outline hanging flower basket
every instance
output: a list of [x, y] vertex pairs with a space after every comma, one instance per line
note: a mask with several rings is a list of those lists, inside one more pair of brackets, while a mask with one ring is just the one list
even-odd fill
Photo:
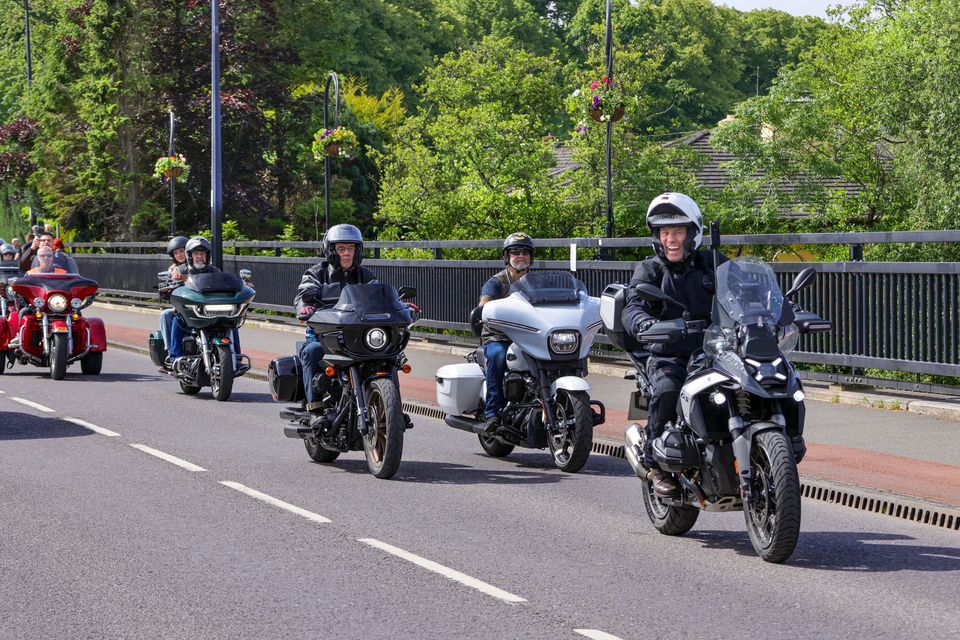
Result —
[[183, 156], [178, 154], [171, 156], [162, 156], [156, 160], [154, 172], [155, 177], [166, 179], [181, 178], [185, 180], [189, 173], [190, 168]]
[[[625, 109], [622, 105], [615, 107], [609, 118], [609, 121], [615, 123], [622, 119], [625, 113]], [[592, 119], [598, 122], [602, 122], [606, 121], [604, 114], [603, 108], [589, 109], [588, 113]]]
[[347, 159], [355, 154], [354, 149], [358, 143], [356, 135], [353, 131], [343, 127], [338, 127], [333, 129], [321, 129], [316, 132], [312, 146], [312, 150], [316, 159], [322, 159], [324, 155]]

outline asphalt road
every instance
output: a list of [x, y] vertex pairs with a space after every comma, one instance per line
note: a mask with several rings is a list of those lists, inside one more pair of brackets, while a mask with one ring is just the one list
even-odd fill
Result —
[[704, 514], [687, 537], [659, 536], [644, 516], [636, 482], [623, 460], [593, 456], [581, 473], [568, 476], [552, 468], [546, 452], [523, 452], [502, 460], [485, 457], [473, 437], [417, 415], [407, 433], [402, 466], [393, 481], [378, 481], [367, 473], [362, 452], [348, 453], [329, 466], [311, 463], [301, 443], [282, 437], [282, 422], [263, 382], [239, 380], [230, 403], [216, 403], [206, 390], [197, 397], [183, 396], [174, 380], [157, 373], [146, 357], [109, 350], [100, 377], [81, 376], [75, 364], [64, 381], [51, 381], [43, 370], [18, 366], [0, 378], [0, 638], [624, 638], [939, 638], [960, 636], [960, 536], [955, 532], [806, 500], [798, 550], [786, 565], [768, 565], [754, 556], [740, 514]]

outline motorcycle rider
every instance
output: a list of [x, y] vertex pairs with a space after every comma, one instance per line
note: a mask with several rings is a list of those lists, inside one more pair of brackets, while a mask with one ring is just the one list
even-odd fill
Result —
[[[168, 270], [171, 279], [181, 281], [186, 279], [186, 271], [187, 265], [185, 248], [188, 240], [185, 236], [177, 236], [169, 240], [166, 251], [173, 261]], [[166, 350], [169, 350], [171, 342], [170, 338], [176, 312], [172, 307], [162, 311], [160, 315], [160, 329]], [[166, 294], [166, 299], [169, 299], [169, 294]]]
[[7, 243], [3, 243], [0, 247], [0, 260], [5, 261], [14, 261], [16, 258], [16, 250], [11, 244]]
[[[302, 320], [309, 318], [317, 309], [332, 306], [338, 301], [342, 288], [352, 284], [364, 284], [376, 281], [376, 276], [370, 269], [361, 266], [363, 246], [362, 234], [358, 228], [349, 224], [332, 225], [322, 240], [324, 260], [308, 269], [303, 276], [294, 300], [297, 316]], [[305, 341], [299, 351], [307, 410], [314, 414], [310, 425], [317, 429], [323, 420], [322, 407], [322, 394], [315, 393], [313, 386], [314, 376], [320, 372], [324, 350], [312, 329], [307, 328]]]
[[[481, 338], [485, 359], [486, 397], [484, 410], [485, 420], [483, 432], [488, 435], [496, 432], [500, 425], [499, 413], [506, 405], [502, 387], [506, 369], [506, 354], [511, 342], [506, 335], [484, 324], [482, 329]], [[532, 263], [536, 248], [533, 239], [525, 233], [519, 232], [510, 235], [504, 240], [501, 255], [505, 265], [504, 269], [493, 276], [483, 285], [479, 302], [480, 307], [490, 301], [507, 297], [511, 285], [521, 279], [527, 274]]]
[[32, 243], [23, 251], [20, 261], [21, 270], [26, 271], [39, 266], [38, 254], [40, 248], [45, 246], [50, 248], [54, 257], [54, 265], [58, 268], [62, 269], [64, 273], [78, 273], [77, 265], [73, 258], [62, 251], [54, 251], [54, 238], [53, 234], [50, 230], [43, 228], [37, 228]]
[[28, 274], [59, 274], [68, 273], [65, 269], [54, 266], [54, 251], [50, 246], [41, 245], [37, 252], [36, 257], [38, 261], [38, 266], [27, 271]]
[[[200, 235], [190, 239], [184, 246], [186, 261], [185, 265], [180, 265], [171, 269], [181, 272], [187, 276], [199, 274], [221, 272], [218, 268], [209, 263], [212, 248], [208, 240]], [[170, 329], [168, 350], [170, 366], [176, 370], [175, 361], [182, 356], [182, 342], [186, 329], [181, 318], [177, 315]], [[238, 333], [234, 331], [234, 342], [237, 353], [241, 352], [238, 340]]]
[[[622, 318], [625, 329], [635, 336], [642, 333], [657, 321], [683, 318], [683, 310], [675, 305], [647, 302], [637, 297], [634, 287], [642, 283], [653, 285], [688, 308], [690, 320], [708, 320], [711, 316], [715, 284], [713, 262], [708, 251], [698, 251], [702, 241], [703, 221], [699, 207], [693, 199], [683, 194], [670, 192], [655, 197], [649, 206], [645, 219], [652, 235], [652, 244], [656, 255], [646, 259], [637, 266], [631, 279]], [[652, 454], [652, 441], [662, 434], [667, 423], [676, 420], [679, 394], [686, 377], [688, 361], [695, 350], [701, 346], [701, 336], [691, 335], [679, 341], [667, 344], [652, 344], [645, 347], [651, 354], [647, 361], [647, 372], [652, 388], [652, 397], [649, 404], [643, 462], [656, 494], [662, 496], [676, 495], [678, 488], [671, 476], [658, 468]]]

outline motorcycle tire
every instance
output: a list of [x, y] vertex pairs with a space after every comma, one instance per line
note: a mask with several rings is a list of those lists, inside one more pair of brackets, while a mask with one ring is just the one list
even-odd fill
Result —
[[752, 486], [754, 499], [752, 503], [744, 505], [744, 514], [749, 537], [756, 552], [763, 560], [773, 563], [783, 562], [793, 553], [799, 536], [801, 516], [801, 492], [798, 471], [789, 440], [783, 432], [775, 430], [758, 433], [751, 450]]
[[179, 380], [182, 392], [186, 395], [197, 395], [201, 391], [201, 387], [188, 384], [182, 380]]
[[4, 373], [7, 367], [8, 361], [8, 356], [9, 352], [5, 350], [0, 350], [0, 376]]
[[68, 349], [68, 343], [65, 336], [58, 334], [54, 334], [51, 338], [51, 351], [49, 355], [49, 365], [51, 378], [55, 380], [60, 380], [64, 378], [67, 369]]
[[570, 473], [576, 473], [585, 465], [592, 449], [593, 418], [588, 395], [580, 391], [557, 390], [555, 413], [557, 420], [566, 427], [561, 434], [548, 434], [548, 445], [554, 459], [554, 463], [560, 470]]
[[231, 396], [234, 379], [235, 362], [232, 348], [228, 345], [219, 345], [211, 352], [214, 354], [219, 365], [219, 374], [210, 376], [211, 385], [213, 396], [217, 401], [227, 401]]
[[86, 375], [100, 375], [102, 368], [102, 364], [103, 352], [90, 352], [80, 361], [81, 367], [81, 372]]
[[391, 378], [378, 378], [369, 383], [367, 390], [367, 404], [372, 424], [369, 432], [362, 440], [369, 470], [378, 479], [389, 479], [396, 473], [401, 460], [405, 422], [399, 392]]
[[505, 443], [491, 436], [486, 436], [482, 434], [478, 434], [478, 438], [481, 446], [487, 455], [497, 458], [508, 456], [514, 450], [515, 446], [510, 444]]
[[[654, 526], [662, 535], [681, 536], [688, 532], [695, 524], [699, 515], [699, 509], [691, 506], [685, 506], [679, 507], [665, 504], [659, 500], [654, 491], [652, 482], [641, 476], [642, 497], [646, 513]], [[641, 440], [641, 448], [646, 434], [641, 430], [644, 434]]]
[[305, 448], [311, 459], [318, 463], [327, 463], [335, 461], [340, 455], [340, 451], [332, 451], [321, 446], [316, 437], [309, 437], [304, 439]]

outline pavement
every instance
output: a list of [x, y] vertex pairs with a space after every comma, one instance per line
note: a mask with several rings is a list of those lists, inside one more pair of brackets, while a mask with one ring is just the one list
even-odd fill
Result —
[[[808, 452], [799, 468], [802, 479], [825, 482], [945, 506], [952, 510], [960, 507], [960, 400], [930, 395], [845, 390], [805, 382], [807, 413], [805, 430]], [[595, 428], [595, 440], [622, 444], [628, 398], [636, 383], [622, 378], [628, 367], [592, 362], [590, 368], [591, 397], [603, 401], [607, 408], [606, 423]], [[471, 349], [435, 343], [411, 342], [406, 352], [413, 369], [411, 374], [400, 377], [403, 399], [435, 404], [435, 370], [444, 364], [462, 362]], [[145, 350], [149, 333], [157, 329], [159, 309], [97, 302], [88, 314], [104, 318], [110, 346]], [[271, 359], [292, 353], [304, 330], [296, 325], [248, 321], [240, 331], [242, 351], [251, 357], [254, 372], [264, 372]]]

